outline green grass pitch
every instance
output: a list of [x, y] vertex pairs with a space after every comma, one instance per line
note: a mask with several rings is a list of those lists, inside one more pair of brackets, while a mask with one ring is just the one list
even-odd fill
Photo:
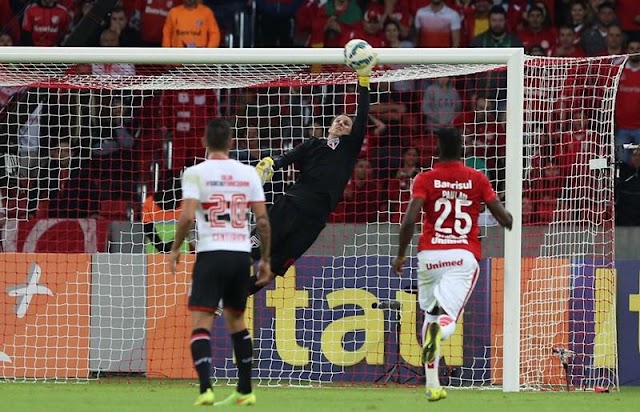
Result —
[[[357, 387], [356, 388], [334, 387], [308, 388], [282, 387], [255, 387], [258, 404], [249, 410], [262, 411], [293, 412], [390, 411], [397, 412], [430, 411], [479, 412], [536, 412], [557, 411], [561, 412], [588, 411], [640, 411], [640, 387], [624, 387], [617, 393], [599, 394], [588, 392], [503, 393], [495, 390], [449, 390], [449, 397], [445, 400], [433, 403], [427, 403], [422, 387]], [[184, 382], [137, 382], [130, 383], [122, 382], [92, 382], [87, 384], [21, 383], [0, 383], [0, 410], [8, 412], [20, 411], [31, 412], [127, 412], [194, 411], [192, 403], [197, 395], [197, 387]], [[217, 400], [221, 400], [232, 391], [233, 387], [219, 386], [214, 388]], [[215, 409], [230, 409], [221, 407]]]

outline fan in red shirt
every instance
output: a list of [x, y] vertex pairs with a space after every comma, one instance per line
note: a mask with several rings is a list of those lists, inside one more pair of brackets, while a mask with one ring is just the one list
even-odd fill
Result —
[[581, 57], [586, 57], [586, 53], [584, 51], [576, 42], [576, 34], [573, 28], [569, 26], [561, 26], [559, 29], [558, 44], [553, 47], [549, 50], [549, 56], [560, 57], [572, 57], [576, 58]]
[[527, 13], [527, 28], [523, 29], [518, 32], [518, 36], [527, 51], [532, 45], [540, 45], [546, 54], [550, 48], [554, 46], [556, 42], [556, 35], [555, 30], [544, 26], [544, 14], [542, 9], [536, 6], [532, 6]]
[[420, 307], [424, 312], [422, 361], [425, 365], [427, 400], [434, 401], [446, 398], [447, 394], [440, 386], [438, 374], [441, 341], [450, 337], [455, 331], [456, 321], [460, 316], [477, 280], [479, 271], [478, 261], [481, 256], [478, 219], [484, 202], [500, 225], [510, 230], [513, 223], [513, 217], [503, 206], [487, 178], [482, 172], [466, 166], [461, 162], [463, 136], [455, 129], [442, 129], [437, 132], [440, 160], [432, 170], [419, 174], [414, 181], [411, 200], [399, 231], [399, 245], [397, 254], [392, 263], [392, 268], [400, 275], [406, 258], [405, 252], [413, 236], [415, 224], [420, 211], [424, 209], [425, 215], [422, 234], [418, 246], [418, 292]]
[[628, 43], [628, 53], [631, 54], [626, 64], [620, 77], [617, 96], [616, 100], [615, 121], [616, 132], [615, 137], [615, 142], [618, 147], [618, 153], [624, 153], [620, 160], [628, 160], [631, 152], [627, 150], [623, 151], [620, 145], [627, 143], [633, 143], [640, 144], [640, 109], [637, 104], [640, 100], [640, 54], [640, 42], [635, 40]]
[[[158, 47], [162, 44], [163, 29], [165, 21], [170, 9], [174, 7], [182, 4], [182, 0], [136, 0], [136, 4], [133, 8], [134, 12], [138, 13], [140, 17], [140, 38], [144, 45]], [[131, 5], [127, 4], [128, 8], [131, 9]]]
[[344, 45], [353, 39], [361, 39], [366, 41], [374, 48], [380, 48], [385, 47], [385, 40], [382, 23], [381, 16], [378, 12], [369, 10], [365, 13], [363, 21], [356, 24], [350, 27], [344, 27], [340, 35], [339, 45]]
[[66, 8], [58, 4], [56, 0], [41, 0], [27, 7], [24, 15], [23, 26], [23, 42], [25, 45], [40, 46], [58, 46], [68, 31], [70, 23], [70, 17]]

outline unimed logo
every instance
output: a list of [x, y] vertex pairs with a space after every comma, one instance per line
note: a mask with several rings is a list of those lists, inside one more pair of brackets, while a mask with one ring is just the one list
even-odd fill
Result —
[[462, 266], [463, 264], [463, 259], [458, 259], [460, 260], [450, 261], [440, 261], [436, 263], [427, 263], [426, 265], [426, 269], [428, 270], [432, 270], [450, 267]]

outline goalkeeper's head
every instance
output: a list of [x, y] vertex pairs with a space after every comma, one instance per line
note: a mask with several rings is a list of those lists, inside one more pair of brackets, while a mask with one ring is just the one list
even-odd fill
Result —
[[208, 124], [205, 133], [205, 145], [210, 152], [223, 152], [227, 153], [231, 148], [231, 129], [230, 125], [226, 120], [220, 119], [213, 119]]
[[438, 138], [439, 156], [440, 160], [445, 161], [460, 160], [462, 155], [462, 141], [463, 141], [461, 133], [455, 128], [445, 128], [437, 130], [436, 134]]
[[353, 120], [345, 114], [337, 116], [333, 121], [329, 129], [329, 138], [334, 138], [349, 135], [351, 132], [353, 125]]

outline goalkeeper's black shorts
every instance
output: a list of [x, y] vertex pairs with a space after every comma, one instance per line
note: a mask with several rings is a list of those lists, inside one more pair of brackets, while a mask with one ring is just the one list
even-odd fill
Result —
[[[326, 225], [325, 220], [304, 214], [296, 204], [287, 196], [282, 196], [270, 207], [268, 212], [270, 220], [272, 234], [271, 269], [276, 276], [283, 276], [291, 265], [311, 247]], [[254, 229], [252, 236], [253, 244], [251, 256], [255, 261], [260, 260], [260, 249]]]

